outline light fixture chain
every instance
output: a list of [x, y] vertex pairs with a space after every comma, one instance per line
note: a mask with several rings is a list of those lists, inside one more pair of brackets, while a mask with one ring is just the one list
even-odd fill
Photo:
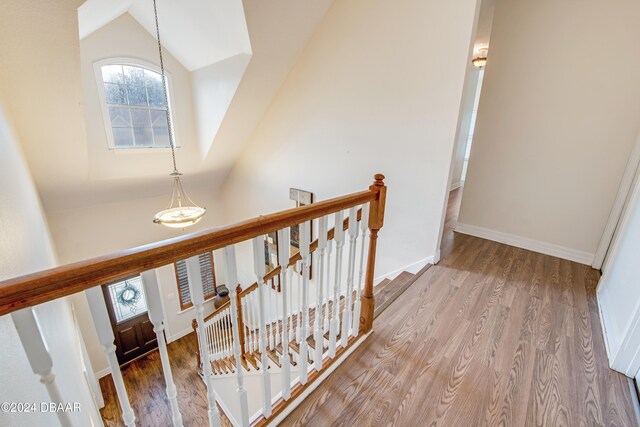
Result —
[[171, 151], [174, 170], [174, 173], [179, 173], [177, 168], [175, 152], [175, 143], [173, 138], [173, 134], [168, 96], [165, 72], [164, 67], [162, 49], [159, 27], [157, 8], [156, 0], [153, 0], [155, 20], [159, 54], [161, 74], [162, 84], [165, 104], [167, 117], [168, 133]]

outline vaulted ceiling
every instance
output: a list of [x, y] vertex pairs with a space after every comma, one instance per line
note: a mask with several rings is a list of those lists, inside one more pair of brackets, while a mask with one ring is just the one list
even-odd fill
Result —
[[[188, 142], [197, 146], [197, 155], [187, 156], [179, 153], [182, 168], [187, 174], [185, 180], [189, 187], [212, 192], [220, 186], [242, 152], [246, 143], [332, 2], [328, 0], [301, 2], [297, 0], [193, 0], [186, 1], [158, 0], [158, 6], [162, 41], [166, 50], [190, 72], [194, 106], [192, 116], [197, 132], [197, 140]], [[96, 172], [88, 146], [91, 142], [76, 112], [84, 103], [78, 67], [80, 51], [78, 43], [124, 15], [130, 15], [151, 37], [155, 37], [152, 0], [87, 0], [77, 10], [78, 26], [74, 29], [55, 24], [56, 31], [49, 29], [50, 39], [45, 45], [34, 42], [26, 50], [24, 45], [13, 50], [12, 55], [25, 57], [23, 63], [36, 63], [44, 70], [49, 56], [38, 56], [37, 49], [49, 48], [51, 54], [65, 61], [60, 71], [68, 76], [64, 86], [52, 88], [42, 84], [31, 85], [31, 92], [41, 100], [36, 109], [26, 99], [12, 106], [20, 112], [17, 126], [30, 129], [23, 135], [22, 144], [45, 208], [49, 211], [62, 211], [88, 206], [159, 196], [168, 193], [169, 154], [137, 158], [135, 162], [144, 173], [132, 174], [130, 170], [131, 161], [121, 161], [111, 153], [115, 163], [108, 177]], [[228, 87], [223, 91], [212, 82], [221, 69], [233, 71], [237, 77], [224, 81]], [[41, 117], [39, 126], [27, 125], [29, 113]], [[38, 73], [29, 71], [22, 78], [30, 82]], [[166, 168], [159, 173], [157, 168], [143, 166], [155, 163]], [[66, 14], [55, 22], [68, 22]], [[69, 36], [75, 34], [75, 46]], [[15, 91], [15, 100], [21, 96]]]

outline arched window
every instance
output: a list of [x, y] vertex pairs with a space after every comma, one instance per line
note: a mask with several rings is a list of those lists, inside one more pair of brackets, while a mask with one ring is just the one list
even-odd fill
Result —
[[113, 149], [154, 148], [169, 148], [168, 127], [168, 116], [163, 93], [161, 76], [158, 72], [153, 70], [154, 66], [126, 60], [111, 60], [95, 63], [96, 74], [102, 105], [109, 147]]

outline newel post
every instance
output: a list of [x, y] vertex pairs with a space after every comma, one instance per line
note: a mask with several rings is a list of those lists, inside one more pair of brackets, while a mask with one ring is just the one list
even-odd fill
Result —
[[371, 331], [373, 324], [375, 302], [373, 294], [377, 239], [379, 230], [382, 228], [384, 221], [386, 194], [387, 188], [384, 183], [385, 176], [381, 174], [376, 174], [374, 183], [368, 188], [378, 193], [376, 198], [370, 202], [369, 218], [370, 240], [367, 261], [366, 273], [363, 292], [361, 298], [360, 332], [365, 333]]

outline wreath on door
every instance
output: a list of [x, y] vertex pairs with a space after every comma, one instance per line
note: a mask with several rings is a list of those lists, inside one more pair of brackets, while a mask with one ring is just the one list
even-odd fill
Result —
[[129, 282], [125, 280], [125, 285], [120, 291], [117, 296], [118, 303], [129, 308], [133, 314], [136, 312], [136, 307], [141, 297], [141, 292]]

